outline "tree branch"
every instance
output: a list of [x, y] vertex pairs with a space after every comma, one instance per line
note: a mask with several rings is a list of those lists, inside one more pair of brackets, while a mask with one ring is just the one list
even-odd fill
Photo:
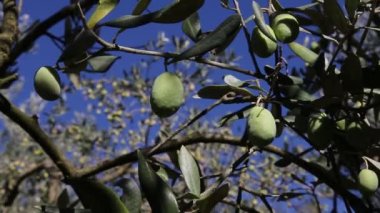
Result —
[[3, 188], [6, 190], [4, 202], [4, 206], [11, 206], [16, 198], [19, 192], [19, 187], [25, 179], [39, 172], [44, 169], [45, 169], [46, 165], [45, 162], [42, 162], [32, 167], [16, 179], [15, 183], [10, 186], [7, 186]]
[[18, 32], [18, 12], [16, 2], [15, 0], [4, 0], [3, 3], [3, 10], [4, 14], [3, 21], [1, 28], [0, 39], [0, 67], [1, 67], [8, 61], [10, 52], [11, 52], [11, 48], [16, 39]]
[[[338, 182], [336, 177], [331, 175], [325, 168], [315, 163], [306, 161], [288, 152], [282, 150], [274, 146], [270, 145], [262, 148], [265, 151], [274, 154], [288, 160], [307, 171], [336, 191], [349, 202], [356, 211], [368, 209], [361, 200], [347, 190]], [[199, 134], [186, 136], [178, 140], [173, 140], [165, 144], [151, 154], [153, 155], [162, 153], [179, 149], [183, 145], [188, 145], [200, 143], [221, 143], [236, 146], [246, 146], [246, 144], [241, 143], [241, 139], [230, 136], [221, 136], [209, 135], [205, 136]], [[99, 173], [111, 168], [133, 162], [137, 161], [137, 155], [136, 151], [134, 151], [111, 160], [106, 160], [93, 167], [86, 168], [77, 172], [77, 177], [88, 177]], [[150, 153], [151, 147], [140, 150], [144, 153]]]
[[12, 104], [0, 93], [0, 111], [21, 127], [23, 129], [39, 144], [44, 151], [51, 159], [65, 176], [72, 177], [75, 173], [75, 168], [65, 157], [46, 134], [44, 132], [40, 127], [35, 117], [31, 117], [27, 115]]
[[[50, 28], [54, 26], [59, 22], [71, 14], [76, 11], [76, 3], [67, 6], [58, 11], [54, 14], [43, 21], [39, 23], [21, 40], [17, 42], [14, 47], [10, 53], [9, 57], [7, 60], [0, 64], [0, 70], [6, 70], [6, 68], [14, 63], [20, 55], [26, 51], [38, 38], [46, 33]], [[94, 5], [98, 1], [94, 0], [82, 0], [80, 3], [81, 7], [87, 9]]]

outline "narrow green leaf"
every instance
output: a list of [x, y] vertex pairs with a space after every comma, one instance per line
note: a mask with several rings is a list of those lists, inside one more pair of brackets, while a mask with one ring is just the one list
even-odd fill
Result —
[[217, 55], [217, 54], [222, 53], [225, 49], [229, 47], [230, 45], [234, 40], [237, 36], [240, 31], [241, 27], [237, 27], [239, 28], [236, 28], [234, 32], [229, 36], [225, 42], [226, 43], [224, 43], [213, 50], [213, 53]]
[[347, 33], [350, 28], [350, 24], [349, 26], [348, 21], [345, 17], [344, 14], [337, 1], [338, 0], [325, 0], [323, 4], [323, 8], [325, 13], [329, 19], [332, 23], [334, 25], [343, 33]]
[[121, 198], [122, 202], [124, 202], [130, 213], [140, 213], [141, 209], [142, 201], [142, 196], [139, 187], [136, 182], [132, 179], [122, 178], [122, 179], [118, 181], [115, 185], [119, 186], [122, 190], [123, 194]]
[[253, 9], [255, 17], [254, 21], [259, 28], [262, 33], [269, 38], [275, 42], [277, 42], [277, 39], [268, 31], [267, 26], [265, 22], [264, 16], [262, 10], [261, 11], [261, 6], [255, 1], [253, 1], [252, 4]]
[[115, 192], [109, 188], [102, 183], [96, 180], [84, 179], [73, 179], [67, 181], [73, 188], [85, 208], [91, 209], [91, 212], [96, 213], [112, 212], [115, 213], [128, 213], [128, 210], [117, 194], [113, 193]]
[[228, 183], [227, 183], [217, 188], [215, 187], [211, 187], [201, 194], [201, 197], [196, 203], [199, 209], [199, 213], [208, 213], [212, 211], [212, 210], [218, 202], [222, 201], [228, 194], [229, 190], [230, 187]]
[[128, 15], [122, 16], [113, 20], [107, 22], [102, 25], [110, 27], [123, 29], [134, 28], [147, 24], [151, 22], [152, 22], [153, 18], [158, 15], [158, 12], [152, 12], [154, 13], [150, 13], [143, 15]]
[[296, 42], [292, 42], [288, 44], [291, 50], [299, 57], [303, 60], [311, 65], [313, 65], [316, 60], [317, 60], [318, 56], [316, 53], [304, 46]]
[[346, 59], [345, 59], [341, 68], [342, 81], [343, 87], [344, 89], [352, 94], [361, 94], [363, 91], [362, 70], [360, 60], [358, 56], [353, 53], [349, 53]]
[[226, 94], [230, 92], [234, 92], [238, 95], [245, 96], [253, 96], [247, 89], [243, 88], [234, 87], [227, 85], [213, 85], [209, 86], [206, 86], [200, 89], [197, 94], [200, 98], [209, 99], [219, 99], [223, 97]]
[[140, 184], [142, 189], [150, 205], [153, 212], [160, 212], [175, 213], [179, 212], [179, 210], [175, 195], [173, 193], [170, 188], [152, 169], [148, 163], [145, 159], [142, 153], [138, 149], [137, 153], [138, 159], [138, 172]]
[[70, 61], [74, 59], [76, 59], [80, 57], [92, 46], [93, 46], [96, 40], [95, 38], [89, 30], [83, 29], [84, 30], [80, 31], [73, 41], [73, 42], [68, 45], [63, 52], [59, 58], [58, 61]]
[[194, 13], [183, 21], [182, 26], [182, 30], [189, 38], [195, 42], [199, 40], [199, 37], [201, 33], [201, 27], [199, 19], [199, 16], [197, 12]]
[[179, 157], [179, 162], [180, 168], [184, 177], [186, 184], [189, 188], [190, 192], [197, 196], [201, 195], [200, 194], [200, 178], [198, 166], [196, 161], [189, 151], [183, 146], [182, 146], [180, 150]]
[[119, 2], [119, 0], [99, 0], [99, 4], [94, 12], [91, 16], [87, 23], [87, 24], [90, 29], [94, 28], [96, 24], [112, 11], [116, 6]]
[[239, 15], [234, 14], [230, 16], [226, 19], [212, 32], [193, 46], [186, 50], [177, 57], [168, 63], [172, 63], [195, 56], [199, 56], [213, 49], [222, 45], [227, 42], [231, 35], [235, 33], [237, 28], [240, 28], [241, 20]]
[[161, 23], [176, 23], [184, 20], [197, 11], [203, 6], [204, 2], [204, 0], [178, 0], [180, 1], [176, 1], [172, 4], [164, 8], [159, 11], [159, 15], [154, 18], [152, 22]]
[[120, 58], [120, 56], [106, 55], [99, 55], [101, 56], [97, 56], [91, 57], [88, 61], [88, 62], [92, 68], [91, 72], [92, 71], [97, 72], [105, 72], [109, 70], [116, 60]]
[[132, 15], [141, 15], [139, 14], [143, 13], [144, 9], [145, 11], [149, 5], [151, 1], [152, 0], [139, 0], [132, 13]]

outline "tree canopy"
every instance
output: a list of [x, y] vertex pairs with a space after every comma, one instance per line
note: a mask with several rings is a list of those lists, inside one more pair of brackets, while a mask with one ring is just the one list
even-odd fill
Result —
[[[380, 49], [380, 29], [379, 2], [370, 0], [254, 1], [224, 0], [216, 1], [194, 0], [163, 1], [71, 0], [35, 22], [28, 21], [27, 3], [20, 0], [3, 0], [2, 5], [0, 40], [0, 107], [2, 122], [0, 131], [1, 149], [0, 194], [3, 212], [23, 212], [37, 209], [43, 212], [159, 212], [281, 212], [286, 208], [301, 212], [380, 212], [380, 196], [378, 179], [380, 172]], [[30, 58], [39, 61], [37, 69], [30, 71]]]

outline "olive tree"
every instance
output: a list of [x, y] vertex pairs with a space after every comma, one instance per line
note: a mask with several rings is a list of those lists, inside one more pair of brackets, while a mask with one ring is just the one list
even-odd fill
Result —
[[[115, 0], [93, 0], [71, 1], [43, 20], [28, 25], [22, 17], [23, 1], [4, 0], [0, 40], [0, 109], [2, 116], [1, 140], [3, 144], [0, 178], [3, 212], [25, 212], [35, 208], [43, 212], [62, 211], [105, 212], [231, 212], [269, 212], [289, 208], [301, 211], [326, 212], [367, 212], [379, 210], [380, 206], [378, 187], [380, 140], [379, 117], [380, 101], [379, 36], [378, 1], [348, 0], [342, 2], [334, 0], [316, 1], [253, 1], [223, 0], [217, 1], [217, 22], [210, 27], [207, 19], [203, 15], [210, 2], [203, 0], [181, 0], [170, 2], [154, 2], [143, 0], [128, 3], [130, 11], [117, 12], [126, 3]], [[22, 55], [40, 51], [38, 43], [43, 35], [50, 39], [57, 54], [55, 60], [41, 65], [32, 78], [24, 77], [28, 71], [17, 69], [23, 65]], [[150, 26], [174, 26], [179, 31], [154, 31], [155, 40], [128, 40], [133, 33], [148, 32]], [[28, 93], [24, 101], [16, 101], [17, 94]], [[33, 85], [34, 91], [22, 89], [28, 83]], [[59, 33], [49, 31], [60, 26]], [[132, 56], [139, 59], [127, 61]], [[242, 59], [249, 61], [240, 64]]]

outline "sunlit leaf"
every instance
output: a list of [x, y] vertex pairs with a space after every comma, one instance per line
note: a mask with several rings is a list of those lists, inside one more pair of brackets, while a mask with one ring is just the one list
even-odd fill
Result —
[[311, 65], [314, 64], [314, 63], [318, 57], [318, 55], [314, 52], [306, 47], [296, 42], [292, 42], [288, 44], [291, 50], [299, 57], [303, 60]]
[[183, 146], [182, 146], [178, 155], [179, 157], [179, 165], [186, 183], [191, 193], [192, 193], [197, 196], [201, 195], [200, 194], [200, 176], [198, 166], [196, 161], [189, 151]]
[[94, 28], [96, 24], [112, 11], [116, 6], [119, 2], [119, 0], [99, 0], [99, 4], [94, 12], [89, 19], [87, 23], [87, 24], [90, 29]]
[[95, 56], [90, 58], [88, 61], [88, 62], [92, 68], [92, 70], [90, 71], [97, 72], [105, 72], [109, 70], [116, 60], [120, 58], [119, 56], [107, 55], [98, 55], [100, 56]]
[[253, 9], [255, 17], [254, 21], [259, 28], [262, 33], [269, 38], [274, 41], [277, 42], [277, 39], [268, 31], [267, 26], [265, 22], [264, 16], [262, 12], [261, 7], [256, 1], [253, 1], [252, 4]]

